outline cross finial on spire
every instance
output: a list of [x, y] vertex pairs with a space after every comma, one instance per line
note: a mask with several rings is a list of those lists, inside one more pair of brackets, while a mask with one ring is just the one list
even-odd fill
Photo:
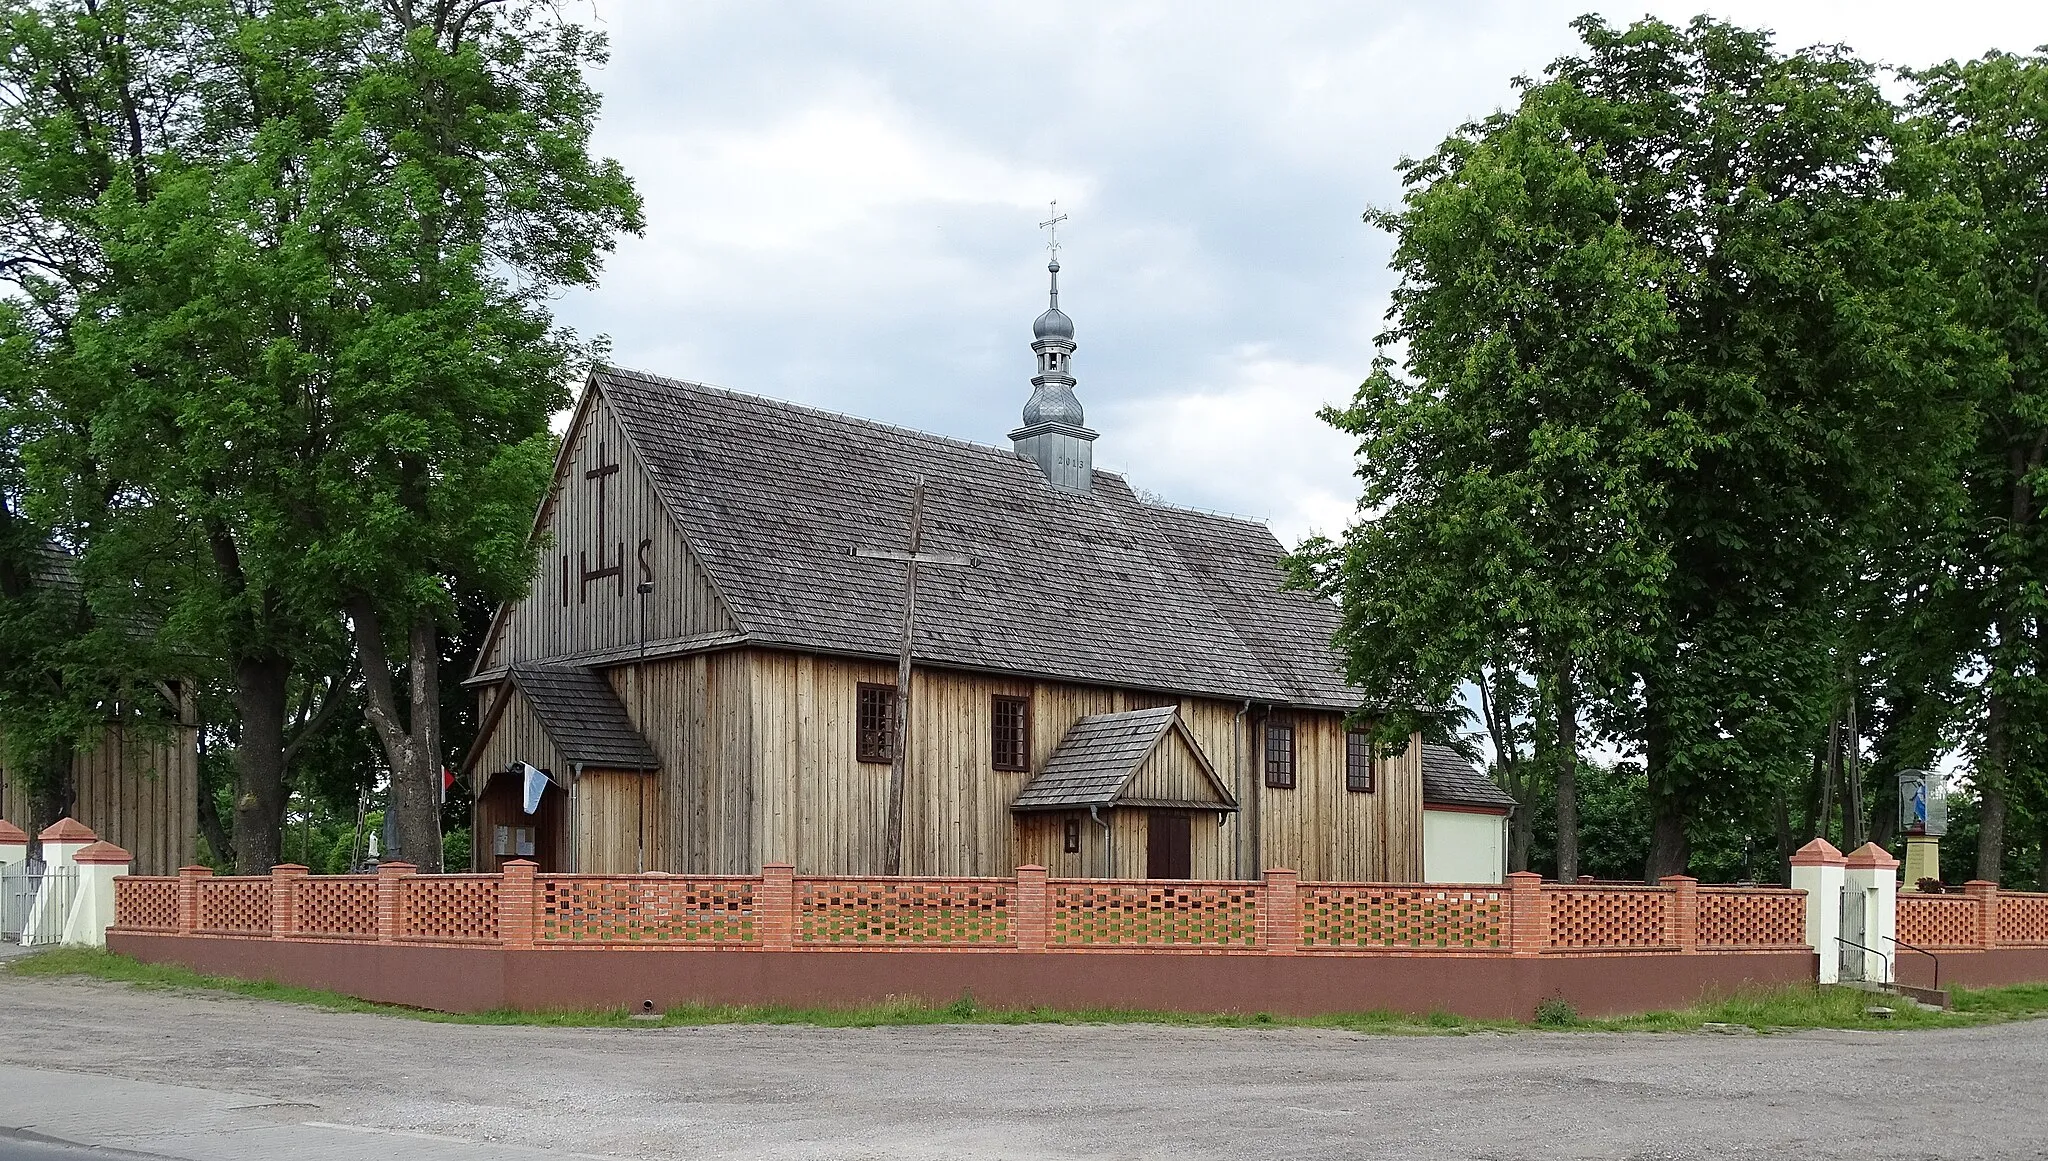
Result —
[[1069, 215], [1058, 213], [1057, 208], [1057, 202], [1055, 198], [1050, 204], [1050, 211], [1051, 215], [1047, 221], [1039, 223], [1040, 228], [1049, 229], [1049, 235], [1048, 248], [1051, 253], [1052, 260], [1056, 265], [1059, 246], [1057, 239], [1057, 225], [1067, 219]]

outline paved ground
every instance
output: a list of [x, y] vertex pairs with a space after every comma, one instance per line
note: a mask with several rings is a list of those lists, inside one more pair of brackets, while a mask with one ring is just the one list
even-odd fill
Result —
[[779, 1027], [599, 1030], [441, 1025], [96, 983], [0, 979], [0, 1129], [197, 1161], [266, 1157], [413, 1159], [554, 1156], [769, 1158], [1335, 1157], [1704, 1159], [1747, 1158], [2042, 1158], [2048, 1146], [2048, 1021], [1946, 1032], [1781, 1034], [1776, 1036], [1533, 1034], [1390, 1038], [1304, 1030], [1203, 1030], [1160, 1027], [932, 1027], [856, 1030]]

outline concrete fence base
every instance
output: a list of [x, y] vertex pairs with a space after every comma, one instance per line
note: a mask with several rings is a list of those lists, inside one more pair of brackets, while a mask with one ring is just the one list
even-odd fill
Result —
[[203, 973], [332, 990], [364, 999], [448, 1012], [633, 1008], [651, 1000], [658, 1011], [689, 1003], [850, 1007], [902, 997], [942, 1005], [969, 994], [982, 1007], [1262, 1013], [1297, 1016], [1371, 1011], [1527, 1020], [1546, 999], [1562, 998], [1586, 1016], [1609, 1016], [1680, 1007], [1742, 990], [1814, 983], [1817, 963], [1811, 951], [1554, 955], [1527, 957], [1409, 953], [1271, 955], [1238, 953], [850, 950], [790, 951], [591, 948], [506, 949], [148, 934], [113, 931], [109, 949], [145, 962], [182, 964]]

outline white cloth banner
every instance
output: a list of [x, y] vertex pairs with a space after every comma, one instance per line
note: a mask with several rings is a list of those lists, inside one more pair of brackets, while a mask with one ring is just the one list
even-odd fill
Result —
[[545, 771], [528, 763], [521, 762], [516, 764], [517, 769], [523, 774], [523, 808], [525, 813], [532, 814], [536, 812], [549, 779]]

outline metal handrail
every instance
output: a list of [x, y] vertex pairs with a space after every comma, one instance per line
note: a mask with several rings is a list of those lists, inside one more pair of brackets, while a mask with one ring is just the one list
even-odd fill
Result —
[[1880, 982], [1889, 983], [1894, 982], [1894, 975], [1891, 957], [1878, 949], [1872, 948], [1842, 936], [1836, 935], [1837, 942], [1857, 948], [1870, 954], [1877, 954], [1884, 962], [1885, 980]]
[[1939, 956], [1930, 950], [1907, 943], [1894, 936], [1887, 936], [1897, 947], [1925, 955], [1934, 961], [1933, 991], [1940, 991], [1940, 963]]

